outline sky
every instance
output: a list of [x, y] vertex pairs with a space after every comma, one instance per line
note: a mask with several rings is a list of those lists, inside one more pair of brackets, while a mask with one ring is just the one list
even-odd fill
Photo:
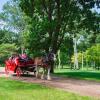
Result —
[[96, 12], [100, 13], [100, 8], [98, 9], [95, 5], [95, 8], [93, 8], [93, 11], [98, 11]]
[[2, 10], [2, 8], [4, 4], [8, 1], [10, 0], [0, 0], [0, 13]]

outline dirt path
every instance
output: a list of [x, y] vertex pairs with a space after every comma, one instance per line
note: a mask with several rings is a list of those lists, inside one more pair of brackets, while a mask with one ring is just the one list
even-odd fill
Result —
[[[44, 80], [38, 79], [37, 79], [34, 77], [33, 76], [29, 77], [21, 77], [19, 78], [15, 76], [11, 76], [13, 77], [9, 77], [14, 80], [19, 80], [25, 82], [37, 83], [40, 84], [45, 85], [47, 86], [56, 88], [61, 89], [67, 91], [68, 91], [79, 94], [85, 96], [90, 96], [100, 98], [100, 83], [98, 82], [89, 81], [83, 80], [79, 80], [68, 78], [55, 77], [53, 76], [51, 81]], [[7, 76], [2, 74], [4, 74], [3, 71], [3, 69], [1, 73], [0, 71], [0, 76]]]
[[20, 78], [16, 77], [12, 77], [12, 79], [16, 80], [20, 80], [24, 82], [38, 83], [44, 85], [48, 86], [53, 87], [67, 91], [74, 92], [72, 93], [77, 93], [84, 96], [91, 96], [100, 98], [100, 83], [89, 81], [80, 80], [65, 78], [67, 79], [63, 78], [53, 77], [52, 81], [43, 80], [37, 79], [33, 77], [34, 78], [30, 77], [22, 77]]

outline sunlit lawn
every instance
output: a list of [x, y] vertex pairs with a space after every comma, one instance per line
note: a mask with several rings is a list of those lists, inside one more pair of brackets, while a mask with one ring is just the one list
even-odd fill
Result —
[[9, 80], [11, 79], [0, 78], [0, 100], [96, 100], [93, 98], [80, 96], [76, 94], [71, 93], [60, 90], [55, 89], [46, 87], [44, 86], [30, 83], [26, 83], [17, 81]]
[[74, 78], [87, 80], [100, 81], [100, 69], [99, 71], [97, 70], [85, 70], [87, 69], [83, 70], [78, 70], [64, 69], [56, 69], [55, 71], [55, 75], [60, 76], [71, 78]]

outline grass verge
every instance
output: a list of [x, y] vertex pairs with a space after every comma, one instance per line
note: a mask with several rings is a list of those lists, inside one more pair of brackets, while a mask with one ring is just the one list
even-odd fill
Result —
[[54, 75], [66, 77], [70, 78], [74, 78], [78, 79], [87, 80], [97, 81], [100, 82], [100, 71], [95, 71], [81, 70], [76, 70], [62, 69], [57, 69], [56, 68], [55, 73]]
[[90, 97], [84, 96], [80, 96], [76, 94], [71, 93], [56, 89], [46, 87], [41, 85], [29, 83], [27, 83], [16, 81], [10, 79], [4, 78], [0, 78], [0, 100], [95, 100], [95, 99]]

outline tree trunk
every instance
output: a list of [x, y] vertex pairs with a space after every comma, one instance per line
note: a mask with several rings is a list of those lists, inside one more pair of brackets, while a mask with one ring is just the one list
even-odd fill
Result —
[[54, 62], [51, 63], [51, 68], [50, 73], [54, 73]]
[[60, 50], [58, 50], [58, 66], [60, 69], [61, 65], [60, 54]]
[[[57, 17], [56, 22], [57, 20], [57, 25], [55, 27], [54, 33], [53, 34], [51, 43], [53, 52], [56, 54], [58, 49], [58, 37], [60, 32], [61, 24], [61, 19], [60, 6], [60, 0], [58, 0], [56, 1], [57, 5], [56, 8], [57, 6]], [[55, 72], [54, 71], [54, 64], [53, 62], [51, 69], [51, 73]]]
[[82, 53], [82, 71], [83, 69], [84, 60], [83, 57], [83, 51]]
[[74, 63], [74, 69], [78, 69], [79, 68], [78, 64], [78, 60], [77, 49], [77, 44], [76, 37], [73, 38], [74, 48], [74, 58], [75, 56]]

